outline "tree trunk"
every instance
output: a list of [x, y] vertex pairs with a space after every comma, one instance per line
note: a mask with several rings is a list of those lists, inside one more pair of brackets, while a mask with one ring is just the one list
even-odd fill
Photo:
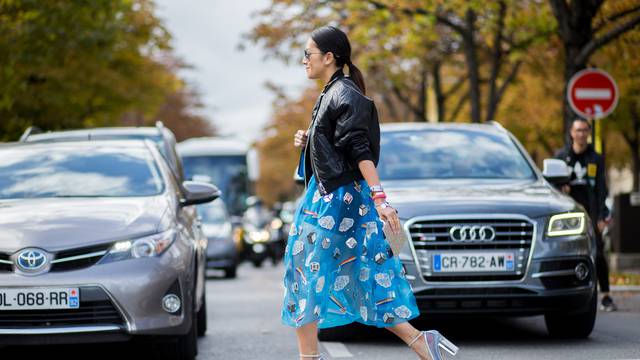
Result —
[[506, 14], [506, 6], [504, 1], [500, 1], [499, 4], [498, 18], [494, 35], [492, 56], [491, 61], [491, 68], [489, 82], [489, 88], [486, 105], [487, 107], [485, 121], [489, 121], [493, 119], [497, 105], [497, 97], [498, 89], [497, 82], [503, 59], [502, 43], [504, 24], [504, 18]]
[[632, 155], [632, 161], [633, 181], [633, 191], [635, 192], [639, 192], [640, 190], [640, 150], [638, 145], [636, 142], [636, 146], [634, 150], [633, 148]]
[[437, 122], [445, 122], [445, 100], [446, 98], [443, 92], [441, 80], [441, 72], [440, 74], [441, 66], [441, 62], [434, 62], [432, 68], [431, 67], [432, 72], [434, 91], [436, 100], [437, 114]]
[[428, 92], [428, 69], [426, 63], [422, 68], [421, 74], [420, 89], [419, 97], [418, 102], [418, 112], [416, 115], [416, 122], [427, 122], [428, 120], [427, 96]]
[[571, 108], [569, 104], [567, 94], [569, 81], [577, 72], [586, 68], [586, 64], [576, 64], [573, 60], [582, 47], [580, 46], [573, 46], [567, 45], [565, 48], [565, 74], [564, 89], [562, 94], [563, 98], [563, 132], [565, 145], [571, 144], [572, 140], [570, 136], [570, 129], [573, 121], [577, 116]]
[[463, 37], [463, 43], [465, 58], [469, 74], [469, 92], [471, 103], [471, 121], [478, 124], [481, 120], [480, 91], [479, 68], [476, 51], [475, 36], [475, 25], [476, 15], [473, 10], [469, 9], [466, 13], [465, 19], [467, 30]]

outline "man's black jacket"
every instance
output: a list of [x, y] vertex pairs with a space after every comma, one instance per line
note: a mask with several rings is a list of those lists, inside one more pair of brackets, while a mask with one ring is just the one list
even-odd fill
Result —
[[[585, 167], [587, 184], [587, 194], [588, 204], [583, 204], [593, 221], [604, 220], [609, 216], [609, 211], [605, 204], [605, 202], [608, 192], [606, 184], [604, 160], [601, 155], [596, 152], [590, 144], [583, 154], [579, 154], [583, 156], [587, 165]], [[576, 155], [570, 145], [556, 152], [554, 157], [562, 160], [569, 164]]]
[[313, 173], [320, 193], [326, 195], [343, 185], [363, 178], [358, 166], [359, 161], [370, 160], [377, 166], [379, 160], [380, 144], [380, 131], [376, 107], [371, 99], [363, 95], [355, 83], [339, 69], [327, 84], [320, 95], [314, 107], [308, 137], [308, 143], [305, 149], [305, 184], [307, 184]]

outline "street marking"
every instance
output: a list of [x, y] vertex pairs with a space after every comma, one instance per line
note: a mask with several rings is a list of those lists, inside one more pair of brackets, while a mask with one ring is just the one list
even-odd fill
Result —
[[321, 344], [332, 358], [346, 358], [353, 357], [353, 353], [352, 355], [347, 348], [343, 343], [339, 342], [321, 342]]
[[612, 99], [612, 93], [610, 89], [586, 88], [577, 88], [575, 91], [575, 98], [578, 99], [604, 100]]

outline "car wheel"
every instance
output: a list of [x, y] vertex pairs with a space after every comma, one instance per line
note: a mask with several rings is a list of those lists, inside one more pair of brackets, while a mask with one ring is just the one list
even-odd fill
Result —
[[261, 259], [255, 259], [257, 260], [252, 260], [252, 263], [255, 268], [260, 268], [262, 266], [263, 260]]
[[187, 333], [183, 335], [168, 337], [163, 337], [157, 341], [157, 358], [171, 360], [194, 360], [198, 352], [197, 345], [198, 326], [196, 313], [194, 311], [192, 318], [192, 323]]
[[204, 336], [207, 330], [207, 313], [206, 292], [206, 288], [203, 293], [202, 300], [202, 304], [200, 309], [197, 313], [197, 336], [200, 337]]
[[552, 336], [560, 338], [587, 338], [591, 333], [595, 323], [597, 311], [597, 293], [595, 293], [589, 303], [587, 311], [573, 314], [545, 314], [545, 321], [548, 331]]
[[224, 277], [227, 278], [236, 278], [237, 274], [237, 268], [238, 267], [235, 266], [231, 267], [224, 269], [225, 274]]

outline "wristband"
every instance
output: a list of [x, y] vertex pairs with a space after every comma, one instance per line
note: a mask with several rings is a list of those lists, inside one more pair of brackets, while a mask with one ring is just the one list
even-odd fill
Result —
[[384, 209], [392, 206], [387, 202], [385, 202], [387, 201], [383, 202], [374, 206], [378, 207], [382, 207], [380, 208]]
[[384, 191], [381, 185], [372, 185], [374, 186], [370, 186], [370, 191], [371, 193], [380, 192], [384, 192]]
[[386, 199], [387, 197], [385, 193], [377, 193], [372, 196], [373, 201], [374, 200], [379, 199]]

